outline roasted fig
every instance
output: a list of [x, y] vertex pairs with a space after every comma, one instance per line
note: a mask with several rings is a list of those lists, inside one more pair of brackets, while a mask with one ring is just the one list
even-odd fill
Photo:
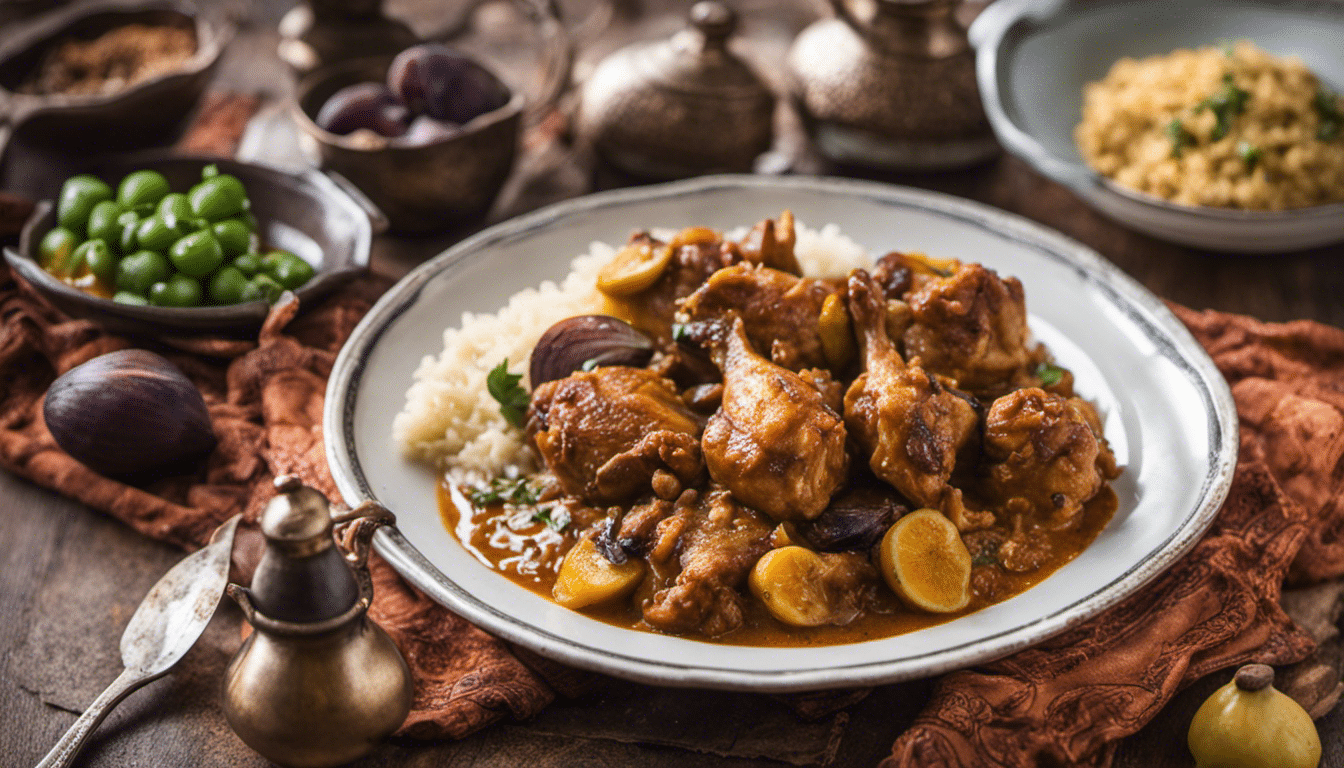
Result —
[[196, 387], [169, 360], [151, 352], [133, 349], [107, 353], [71, 369], [55, 380], [46, 393], [42, 414], [56, 443], [74, 458], [99, 473], [110, 477], [137, 477], [153, 472], [185, 470], [215, 448], [216, 440], [205, 403]]
[[653, 355], [653, 344], [649, 338], [620, 319], [603, 315], [587, 315], [565, 319], [551, 326], [538, 341], [532, 352], [529, 371], [530, 382], [533, 389], [548, 381], [564, 378], [576, 371], [611, 365], [644, 366]]
[[424, 114], [437, 120], [460, 124], [464, 124], [475, 117], [503, 106], [509, 99], [509, 92], [495, 76], [469, 58], [441, 44], [423, 44], [405, 50], [396, 57], [389, 69], [388, 86], [415, 114]]
[[410, 111], [383, 83], [358, 83], [341, 89], [324, 103], [314, 122], [323, 129], [336, 134], [347, 135], [359, 129], [367, 129], [386, 137], [397, 137], [406, 133], [410, 124]]

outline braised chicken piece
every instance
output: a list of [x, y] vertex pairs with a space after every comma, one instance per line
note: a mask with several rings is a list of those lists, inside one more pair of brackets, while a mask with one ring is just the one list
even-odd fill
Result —
[[754, 347], [776, 364], [794, 371], [827, 366], [819, 331], [819, 320], [826, 297], [836, 291], [819, 280], [799, 278], [773, 268], [742, 264], [720, 269], [682, 303], [677, 319], [683, 322], [722, 319], [730, 312], [735, 312], [742, 318], [748, 339]]
[[658, 522], [655, 542], [650, 551], [649, 561], [675, 559], [680, 569], [671, 585], [657, 590], [643, 609], [643, 618], [650, 625], [663, 631], [677, 633], [696, 632], [712, 637], [728, 633], [742, 624], [745, 596], [741, 588], [755, 562], [770, 549], [771, 523], [759, 513], [738, 504], [728, 492], [715, 490], [693, 505], [678, 503], [676, 512]]
[[1119, 476], [1114, 459], [1100, 432], [1090, 405], [1076, 398], [1067, 399], [1035, 387], [1017, 390], [994, 401], [987, 415], [984, 440], [984, 451], [989, 460], [986, 490], [1005, 513], [1028, 516], [1039, 523], [1056, 529], [1068, 527], [1076, 520], [1085, 503], [1098, 493], [1104, 480]]
[[826, 404], [825, 394], [807, 378], [765, 360], [755, 352], [747, 338], [742, 319], [731, 314], [723, 321], [708, 321], [687, 326], [691, 339], [707, 348], [723, 375], [724, 385], [720, 409], [707, 421], [701, 445], [711, 478], [728, 489], [737, 500], [778, 520], [809, 519], [818, 516], [827, 506], [833, 493], [845, 482], [848, 463], [845, 426], [839, 414]]
[[620, 366], [609, 366], [551, 381], [537, 388], [532, 396], [527, 427], [528, 436], [565, 493], [592, 503], [612, 503], [625, 500], [651, 488], [657, 472], [664, 470], [682, 484], [692, 484], [703, 468], [699, 439], [703, 422], [684, 405], [674, 385], [649, 370]]
[[739, 244], [739, 248], [745, 259], [749, 262], [782, 271], [795, 276], [802, 276], [802, 271], [794, 252], [796, 240], [792, 211], [784, 210], [777, 223], [770, 219], [761, 220]]
[[1031, 372], [1039, 360], [1026, 346], [1028, 337], [1024, 293], [1020, 281], [1012, 277], [1003, 280], [994, 272], [978, 264], [962, 264], [948, 277], [932, 281], [905, 297], [912, 311], [913, 322], [902, 337], [907, 358], [919, 357], [927, 371], [954, 379], [960, 388], [984, 399], [990, 399], [1020, 386], [1032, 383]]
[[668, 348], [672, 343], [672, 326], [679, 301], [690, 295], [718, 270], [743, 262], [743, 256], [735, 244], [723, 241], [715, 231], [704, 228], [693, 227], [682, 231], [668, 243], [662, 243], [647, 233], [637, 233], [632, 236], [628, 245], [647, 244], [656, 249], [671, 248], [671, 256], [659, 277], [646, 289], [635, 294], [619, 297], [608, 295], [609, 312], [628, 321], [636, 328], [650, 335], [661, 347]]
[[864, 372], [852, 383], [844, 399], [845, 422], [868, 458], [873, 472], [918, 505], [942, 510], [962, 531], [993, 524], [992, 514], [967, 510], [960, 490], [949, 485], [958, 452], [974, 437], [979, 418], [969, 399], [953, 391], [922, 368], [918, 359], [905, 363], [886, 331], [886, 307], [881, 287], [864, 270], [854, 270], [848, 281], [850, 310], [859, 340]]

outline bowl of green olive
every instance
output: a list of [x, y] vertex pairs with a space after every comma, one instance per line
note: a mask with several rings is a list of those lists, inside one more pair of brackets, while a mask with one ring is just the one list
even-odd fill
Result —
[[261, 165], [211, 158], [140, 154], [104, 160], [73, 176], [57, 180], [26, 223], [17, 249], [7, 248], [4, 255], [12, 270], [60, 309], [73, 316], [90, 319], [115, 332], [160, 335], [244, 335], [257, 331], [273, 303], [286, 291], [293, 291], [303, 303], [310, 302], [367, 268], [372, 235], [386, 226], [382, 216], [348, 186], [317, 171], [290, 173]]

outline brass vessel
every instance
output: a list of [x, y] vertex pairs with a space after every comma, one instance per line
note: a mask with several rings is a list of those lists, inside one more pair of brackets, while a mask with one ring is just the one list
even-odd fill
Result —
[[811, 24], [795, 40], [788, 57], [792, 98], [814, 143], [822, 155], [841, 163], [900, 170], [926, 170], [967, 166], [993, 157], [999, 150], [982, 107], [975, 78], [974, 52], [954, 14], [955, 0], [868, 0], [865, 10], [856, 9], [846, 0], [830, 0], [837, 16]]
[[737, 25], [737, 15], [723, 3], [706, 0], [691, 7], [689, 27], [669, 39], [624, 47], [603, 60], [584, 84], [581, 95], [579, 130], [607, 162], [636, 176], [652, 179], [677, 178], [715, 172], [751, 172], [755, 158], [771, 147], [775, 97], [759, 75], [729, 50], [729, 41]]
[[[288, 475], [275, 481], [280, 494], [270, 502], [260, 522], [267, 546], [249, 589], [230, 583], [227, 593], [238, 602], [253, 630], [231, 662], [225, 677], [224, 706], [227, 721], [245, 743], [271, 761], [294, 768], [316, 768], [341, 765], [361, 757], [400, 726], [410, 709], [413, 689], [409, 669], [391, 638], [366, 616], [373, 595], [366, 563], [373, 531], [394, 520], [388, 511], [371, 503], [333, 517], [325, 496]], [[336, 541], [334, 522], [340, 524], [341, 544]]]
[[382, 0], [309, 0], [298, 4], [283, 17], [278, 27], [281, 37], [277, 52], [280, 58], [301, 74], [325, 65], [356, 58], [380, 55], [393, 55], [421, 41], [407, 25], [384, 14]]

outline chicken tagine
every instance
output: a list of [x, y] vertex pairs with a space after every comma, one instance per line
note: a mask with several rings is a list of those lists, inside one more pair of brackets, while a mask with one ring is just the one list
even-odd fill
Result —
[[894, 251], [841, 280], [805, 277], [796, 257], [794, 221], [787, 211], [779, 219], [762, 221], [739, 241], [697, 226], [664, 238], [638, 232], [596, 275], [606, 314], [566, 318], [545, 332], [529, 358], [530, 395], [503, 363], [491, 374], [488, 389], [540, 459], [537, 473], [473, 484], [444, 479], [440, 493], [445, 522], [470, 551], [489, 566], [561, 605], [622, 626], [752, 646], [850, 643], [929, 626], [1017, 595], [1071, 559], [1104, 527], [1116, 504], [1107, 482], [1120, 474], [1094, 407], [1073, 392], [1073, 376], [1030, 339], [1022, 284], [981, 265]]

